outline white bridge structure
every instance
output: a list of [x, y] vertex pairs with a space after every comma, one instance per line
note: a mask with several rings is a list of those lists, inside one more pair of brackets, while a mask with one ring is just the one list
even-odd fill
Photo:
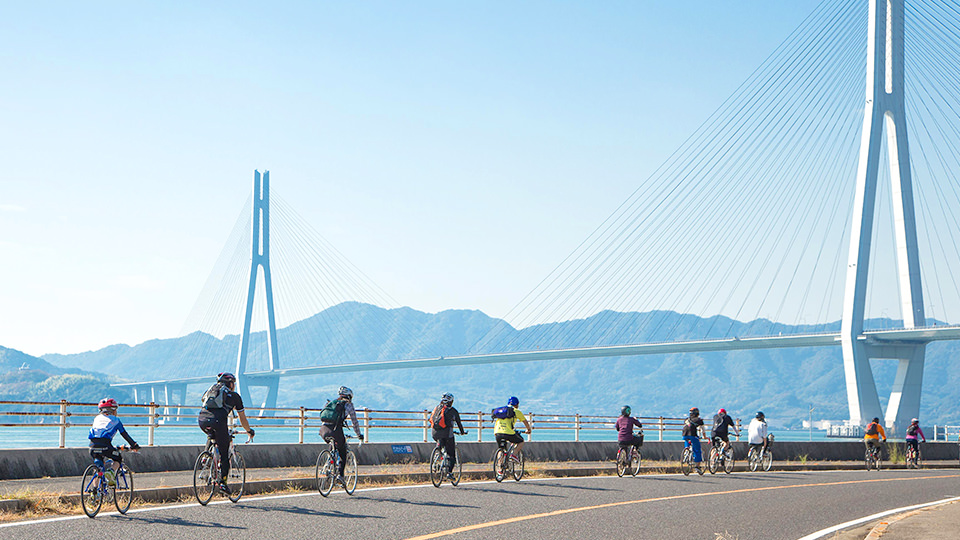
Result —
[[[842, 347], [850, 421], [861, 424], [874, 416], [884, 418], [886, 425], [898, 429], [907, 425], [911, 417], [919, 416], [926, 345], [935, 341], [960, 339], [960, 328], [951, 326], [927, 326], [921, 284], [920, 257], [905, 103], [905, 0], [869, 0], [864, 111], [856, 178], [848, 178], [855, 189], [840, 331], [790, 335], [759, 336], [649, 343], [458, 355], [283, 368], [279, 358], [270, 261], [270, 222], [269, 173], [254, 173], [254, 194], [251, 263], [244, 324], [235, 369], [243, 389], [255, 386], [268, 388], [263, 407], [276, 407], [279, 378], [382, 370], [645, 355], [803, 347]], [[864, 329], [865, 309], [878, 190], [883, 164], [888, 164], [894, 218], [895, 252], [903, 328], [872, 330]], [[261, 274], [265, 285], [269, 350], [269, 369], [249, 370], [247, 365], [251, 319], [257, 280]], [[188, 385], [211, 383], [210, 376], [162, 379], [113, 385], [135, 390], [137, 402], [186, 403]], [[895, 359], [899, 361], [895, 382], [884, 413], [870, 366], [870, 359]]]

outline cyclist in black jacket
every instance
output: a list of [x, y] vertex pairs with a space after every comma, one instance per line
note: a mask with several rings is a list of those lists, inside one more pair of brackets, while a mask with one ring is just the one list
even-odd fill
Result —
[[[229, 450], [231, 440], [228, 417], [231, 411], [236, 411], [241, 424], [250, 437], [254, 436], [255, 431], [251, 428], [245, 415], [243, 402], [239, 393], [235, 392], [236, 378], [233, 374], [224, 372], [219, 374], [217, 383], [203, 395], [207, 397], [212, 396], [219, 392], [218, 397], [206, 401], [198, 416], [198, 423], [201, 429], [211, 437], [215, 439], [220, 456], [220, 477], [219, 488], [223, 491], [229, 493], [226, 481], [230, 469]], [[218, 407], [212, 405], [214, 403], [222, 405]]]
[[455, 439], [453, 430], [454, 422], [458, 426], [460, 435], [465, 435], [459, 412], [453, 406], [454, 396], [450, 393], [445, 393], [431, 415], [432, 436], [445, 450], [447, 457], [447, 461], [444, 465], [444, 472], [448, 478], [452, 478], [452, 471], [456, 463], [456, 454]]

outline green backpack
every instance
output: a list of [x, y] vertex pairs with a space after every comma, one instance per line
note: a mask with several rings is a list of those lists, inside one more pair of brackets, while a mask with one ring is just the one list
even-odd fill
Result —
[[338, 399], [336, 400], [328, 401], [324, 408], [320, 411], [320, 421], [325, 424], [330, 424], [334, 426], [339, 426], [343, 424], [346, 415], [345, 410], [346, 402]]

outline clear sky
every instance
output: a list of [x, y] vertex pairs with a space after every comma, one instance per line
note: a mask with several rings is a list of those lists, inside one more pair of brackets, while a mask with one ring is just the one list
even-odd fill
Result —
[[502, 317], [606, 217], [737, 87], [817, 4], [813, 0], [733, 2], [315, 2], [7, 3], [0, 26], [0, 117], [3, 170], [0, 183], [0, 345], [33, 354], [69, 353], [178, 335], [248, 195], [254, 168], [270, 170], [273, 189], [396, 301], [427, 312], [475, 308]]

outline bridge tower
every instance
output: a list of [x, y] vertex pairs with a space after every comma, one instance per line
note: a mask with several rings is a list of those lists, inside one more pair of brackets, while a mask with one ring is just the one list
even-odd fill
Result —
[[250, 341], [251, 322], [257, 282], [258, 272], [263, 272], [268, 328], [269, 372], [279, 369], [278, 347], [270, 262], [269, 171], [264, 171], [262, 178], [259, 171], [254, 171], [252, 229], [252, 246], [251, 265], [244, 322], [238, 354], [236, 371], [238, 391], [249, 398], [248, 388], [254, 386], [267, 388], [266, 397], [261, 407], [276, 408], [279, 380], [279, 376], [261, 375], [254, 379], [245, 375]]
[[[904, 428], [919, 412], [925, 344], [916, 342], [880, 345], [863, 338], [864, 314], [882, 139], [885, 130], [891, 177], [899, 293], [904, 327], [908, 329], [925, 325], [904, 98], [904, 0], [869, 0], [869, 19], [865, 108], [858, 168], [842, 319], [841, 340], [848, 399], [850, 419], [862, 425], [874, 417], [884, 418], [885, 424], [899, 430]], [[885, 415], [883, 415], [870, 365], [870, 358], [898, 359], [899, 365]]]

